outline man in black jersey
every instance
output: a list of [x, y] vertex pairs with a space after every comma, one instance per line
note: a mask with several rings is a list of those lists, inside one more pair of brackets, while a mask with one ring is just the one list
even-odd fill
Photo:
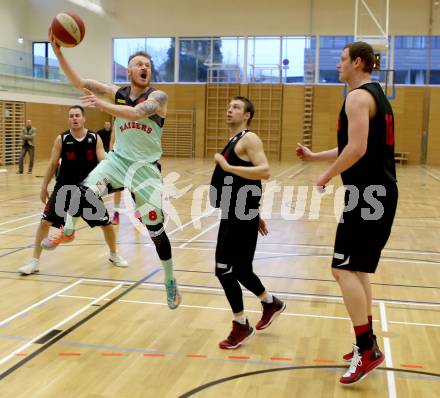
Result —
[[112, 127], [111, 122], [107, 121], [106, 121], [103, 128], [97, 131], [97, 133], [100, 137], [103, 143], [103, 145], [105, 152], [109, 152], [110, 148], [110, 144], [112, 132]]
[[336, 159], [326, 171], [318, 177], [316, 184], [321, 190], [334, 177], [340, 174], [346, 190], [344, 211], [337, 228], [332, 265], [332, 272], [341, 289], [345, 305], [352, 321], [356, 337], [352, 352], [343, 355], [344, 360], [351, 361], [351, 366], [339, 381], [343, 384], [351, 384], [360, 380], [383, 362], [384, 356], [378, 347], [372, 326], [372, 292], [368, 274], [375, 272], [380, 258], [381, 252], [389, 237], [395, 214], [398, 195], [394, 157], [394, 120], [391, 106], [379, 84], [371, 82], [371, 74], [376, 60], [372, 47], [364, 42], [354, 42], [346, 46], [342, 53], [338, 67], [340, 80], [348, 85], [349, 91], [341, 110], [338, 123], [338, 147], [327, 151], [315, 153], [298, 143], [296, 153], [303, 160], [329, 160]]
[[216, 250], [216, 275], [222, 286], [233, 312], [232, 330], [227, 338], [219, 343], [221, 349], [235, 349], [255, 333], [244, 313], [243, 298], [240, 283], [253, 293], [261, 300], [263, 311], [262, 316], [256, 326], [257, 330], [266, 329], [286, 307], [283, 302], [266, 291], [259, 278], [253, 271], [252, 265], [259, 231], [263, 236], [268, 233], [265, 223], [259, 216], [259, 203], [261, 196], [261, 179], [269, 179], [269, 165], [260, 138], [247, 129], [254, 115], [254, 106], [246, 97], [234, 97], [227, 108], [227, 123], [232, 136], [221, 154], [215, 154], [216, 167], [212, 176], [210, 198], [213, 205], [221, 208], [221, 217]]
[[[85, 120], [83, 107], [76, 105], [69, 108], [69, 125], [70, 129], [56, 137], [51, 153], [51, 157], [42, 185], [40, 196], [41, 201], [46, 204], [43, 215], [37, 230], [33, 252], [33, 258], [18, 270], [22, 275], [28, 275], [39, 271], [39, 261], [42, 249], [51, 250], [55, 249], [58, 245], [57, 241], [62, 234], [62, 228], [65, 222], [65, 216], [70, 204], [71, 194], [97, 164], [106, 157], [101, 139], [96, 134], [84, 128]], [[116, 237], [107, 212], [105, 214], [82, 218], [92, 227], [98, 226], [102, 228], [106, 242], [110, 250], [109, 261], [120, 267], [126, 267], [128, 262], [118, 255], [116, 245]], [[57, 171], [56, 182], [53, 193], [49, 196], [48, 185]], [[48, 238], [48, 233], [51, 226], [60, 229], [59, 234]]]

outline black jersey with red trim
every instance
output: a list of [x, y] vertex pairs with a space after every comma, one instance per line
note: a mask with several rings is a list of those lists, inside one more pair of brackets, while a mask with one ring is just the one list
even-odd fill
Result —
[[[235, 209], [238, 204], [246, 215], [250, 209], [258, 209], [261, 198], [261, 193], [262, 187], [261, 180], [253, 180], [244, 178], [234, 174], [225, 172], [219, 165], [216, 165], [211, 179], [210, 202], [213, 207], [221, 207], [223, 212], [225, 210], [222, 202], [222, 196], [228, 198], [229, 194], [222, 195], [223, 190], [232, 187], [231, 192], [229, 210], [229, 219], [235, 218]], [[252, 162], [240, 159], [235, 152], [235, 148], [240, 139], [249, 131], [245, 130], [240, 132], [231, 138], [221, 153], [230, 165], [235, 166], [251, 167], [254, 166]], [[240, 194], [239, 200], [244, 202], [237, 203], [237, 199], [239, 192], [243, 187], [247, 187], [242, 190], [243, 194]]]
[[[152, 87], [151, 87], [146, 91], [137, 97], [133, 99], [130, 96], [131, 86], [121, 87], [116, 93], [115, 96], [115, 104], [120, 105], [127, 105], [133, 107], [147, 100], [149, 96], [152, 92], [158, 90]], [[153, 115], [148, 118], [156, 123], [159, 127], [163, 127], [165, 122], [165, 118], [163, 118], [158, 115]]]
[[96, 151], [97, 141], [97, 134], [93, 132], [88, 131], [82, 140], [77, 140], [69, 130], [61, 134], [62, 147], [61, 150], [61, 163], [58, 170], [57, 177], [57, 186], [66, 185], [79, 185], [96, 166], [98, 162]]
[[[347, 170], [341, 173], [342, 180], [345, 185], [352, 185], [361, 186], [387, 184], [396, 182], [396, 172], [394, 156], [394, 118], [392, 108], [379, 83], [370, 82], [355, 89], [367, 90], [375, 99], [377, 110], [376, 114], [369, 122], [369, 127], [367, 149], [364, 156]], [[338, 153], [339, 155], [348, 143], [348, 121], [345, 109], [345, 100], [339, 115], [338, 126]]]

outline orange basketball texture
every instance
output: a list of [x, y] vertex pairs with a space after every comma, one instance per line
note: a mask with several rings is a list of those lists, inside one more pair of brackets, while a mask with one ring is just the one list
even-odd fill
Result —
[[51, 25], [51, 29], [56, 41], [60, 46], [65, 47], [73, 47], [79, 44], [83, 40], [85, 33], [85, 26], [83, 21], [78, 15], [71, 13], [59, 13], [53, 20]]

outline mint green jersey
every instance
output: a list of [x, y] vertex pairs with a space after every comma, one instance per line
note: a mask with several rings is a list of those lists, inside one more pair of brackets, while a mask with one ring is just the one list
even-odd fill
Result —
[[[162, 147], [161, 142], [164, 119], [156, 115], [149, 117], [145, 117], [136, 121], [131, 121], [117, 117], [114, 124], [115, 134], [115, 144], [113, 148], [118, 155], [130, 161], [136, 162], [139, 161], [146, 161], [152, 163], [160, 159], [162, 155]], [[149, 94], [155, 90], [151, 88], [136, 99], [132, 100], [129, 95], [130, 91], [130, 86], [118, 90], [115, 96], [115, 103], [119, 105], [128, 105], [133, 107], [147, 99]]]

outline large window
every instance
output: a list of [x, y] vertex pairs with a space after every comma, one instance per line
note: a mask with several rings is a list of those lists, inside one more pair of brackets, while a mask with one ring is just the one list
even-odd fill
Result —
[[396, 83], [405, 84], [426, 84], [428, 68], [430, 71], [430, 84], [440, 84], [440, 36], [395, 36], [394, 51], [394, 66], [396, 78]]
[[116, 83], [128, 83], [127, 68], [128, 60], [129, 56], [138, 51], [145, 51], [151, 56], [153, 65], [153, 81], [160, 82], [170, 82], [174, 81], [174, 68], [175, 38], [121, 38], [113, 40], [113, 81]]
[[244, 39], [239, 37], [201, 37], [197, 38], [181, 38], [179, 42], [179, 82], [240, 82], [243, 78], [244, 52]]
[[346, 44], [353, 42], [353, 36], [320, 36], [319, 41], [319, 83], [339, 83], [339, 75], [336, 66], [338, 64], [342, 50]]
[[33, 42], [33, 74], [35, 78], [38, 78], [54, 80], [62, 80], [62, 75], [60, 73], [59, 64], [51, 46], [49, 42]]
[[277, 83], [281, 82], [282, 69], [281, 68], [281, 37], [249, 37], [248, 42], [248, 81], [255, 83]]
[[315, 67], [316, 37], [296, 36], [298, 37], [283, 37], [282, 44], [282, 81], [285, 83], [295, 83], [307, 81], [313, 81], [313, 76]]

